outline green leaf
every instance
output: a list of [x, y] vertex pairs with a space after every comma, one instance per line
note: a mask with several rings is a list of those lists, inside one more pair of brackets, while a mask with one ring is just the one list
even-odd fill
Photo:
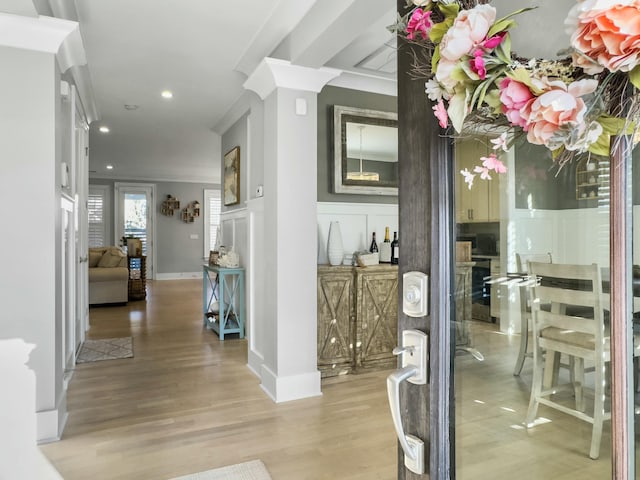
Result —
[[626, 119], [615, 117], [603, 114], [597, 118], [598, 123], [603, 127], [603, 134], [605, 133], [611, 135], [628, 135], [634, 133], [635, 126], [634, 122]]
[[445, 20], [445, 21], [435, 24], [431, 29], [429, 33], [429, 39], [435, 44], [439, 44], [446, 33], [453, 24], [453, 20], [449, 21]]
[[432, 55], [431, 64], [431, 71], [435, 74], [439, 60], [440, 60], [440, 46], [438, 45], [437, 44]]
[[494, 51], [496, 55], [503, 63], [507, 64], [511, 63], [511, 42], [510, 35], [508, 32], [505, 37], [501, 43]]
[[518, 68], [507, 72], [507, 76], [508, 76], [514, 80], [524, 84], [528, 86], [532, 93], [536, 96], [542, 95], [543, 91], [532, 84], [530, 74], [526, 69], [522, 68]]
[[449, 106], [447, 110], [448, 115], [451, 120], [453, 126], [457, 133], [461, 132], [467, 112], [467, 95], [466, 90], [454, 95], [449, 101]]
[[494, 113], [503, 113], [501, 108], [502, 104], [499, 97], [499, 89], [492, 89], [487, 92], [484, 99], [485, 103], [494, 109]]
[[537, 8], [538, 7], [527, 7], [515, 11], [508, 15], [496, 21], [489, 31], [487, 37], [489, 38], [500, 32], [505, 30], [511, 27], [514, 23], [510, 24], [507, 28], [499, 28], [500, 25], [505, 25], [506, 21], [515, 16], [520, 14]]
[[638, 89], [640, 89], [640, 64], [633, 69], [629, 72], [629, 78], [632, 84]]
[[444, 5], [445, 4], [440, 4], [438, 8], [442, 13], [446, 19], [451, 19], [451, 25], [453, 21], [457, 16], [459, 12], [460, 8], [458, 2], [453, 3]]
[[492, 27], [489, 30], [487, 34], [487, 38], [490, 38], [500, 32], [508, 30], [517, 24], [513, 19], [504, 19], [494, 23]]
[[[465, 60], [457, 63], [456, 66], [452, 72], [451, 78], [452, 78], [458, 81], [465, 82], [470, 79], [472, 81], [479, 81], [480, 79], [479, 75], [472, 70], [469, 62]], [[464, 76], [459, 75], [460, 71], [464, 73]]]
[[593, 143], [589, 146], [588, 150], [595, 155], [608, 156], [610, 155], [610, 135], [604, 131], [600, 136], [597, 141]]
[[554, 160], [555, 160], [565, 151], [565, 147], [563, 146], [551, 151], [553, 161]]

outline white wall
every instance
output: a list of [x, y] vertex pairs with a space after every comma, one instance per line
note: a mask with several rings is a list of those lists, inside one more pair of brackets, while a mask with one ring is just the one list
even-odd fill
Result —
[[0, 242], [3, 252], [12, 252], [4, 256], [0, 286], [0, 302], [2, 309], [0, 320], [0, 338], [20, 338], [36, 346], [28, 363], [37, 375], [36, 404], [39, 440], [56, 438], [61, 433], [66, 413], [65, 397], [62, 382], [61, 326], [60, 245], [60, 160], [61, 148], [57, 140], [56, 116], [59, 112], [58, 90], [60, 77], [57, 71], [55, 55], [6, 47], [0, 47], [0, 61], [4, 74], [0, 76], [0, 161], [3, 165], [0, 180], [0, 201], [5, 206], [3, 218], [7, 229]]

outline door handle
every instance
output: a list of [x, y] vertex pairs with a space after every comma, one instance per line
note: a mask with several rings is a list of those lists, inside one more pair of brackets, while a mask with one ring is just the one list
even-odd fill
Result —
[[79, 263], [84, 263], [88, 261], [88, 257], [86, 256], [82, 256], [80, 257], [79, 258]]
[[423, 474], [425, 465], [424, 456], [424, 442], [419, 438], [409, 434], [405, 434], [402, 422], [400, 406], [400, 383], [407, 381], [416, 384], [426, 384], [427, 376], [427, 344], [428, 336], [423, 332], [416, 330], [404, 330], [402, 334], [402, 346], [394, 349], [393, 353], [402, 357], [402, 367], [389, 375], [387, 379], [387, 391], [392, 418], [397, 436], [405, 456], [405, 466], [414, 473]]

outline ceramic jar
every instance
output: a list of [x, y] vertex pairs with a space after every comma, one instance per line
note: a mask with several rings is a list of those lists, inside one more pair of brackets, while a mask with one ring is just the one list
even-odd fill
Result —
[[344, 251], [340, 225], [338, 221], [332, 221], [330, 224], [327, 248], [327, 252], [329, 264], [333, 266], [341, 265], [343, 263]]

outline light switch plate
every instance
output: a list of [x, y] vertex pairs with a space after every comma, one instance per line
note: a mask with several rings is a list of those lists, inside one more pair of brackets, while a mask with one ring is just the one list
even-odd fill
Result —
[[403, 278], [403, 311], [407, 316], [414, 317], [422, 317], [427, 315], [428, 311], [428, 276], [421, 272], [414, 271], [404, 273]]

